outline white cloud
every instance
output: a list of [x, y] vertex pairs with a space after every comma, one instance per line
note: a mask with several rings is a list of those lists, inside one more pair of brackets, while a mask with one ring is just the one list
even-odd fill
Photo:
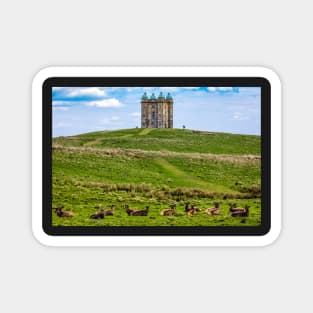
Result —
[[199, 87], [182, 87], [182, 89], [189, 90], [197, 90], [201, 88]]
[[67, 105], [70, 103], [67, 101], [53, 101], [52, 104], [54, 106], [60, 106]]
[[141, 115], [141, 113], [139, 112], [134, 112], [129, 114], [133, 117], [140, 117]]
[[212, 92], [215, 92], [216, 91], [216, 87], [208, 87], [208, 90]]
[[196, 90], [201, 88], [199, 87], [160, 87], [161, 90], [174, 92], [182, 90]]
[[175, 92], [176, 91], [180, 88], [177, 87], [161, 87], [160, 90], [169, 91]]
[[[137, 91], [142, 89], [142, 87], [128, 87], [126, 90], [129, 92]], [[118, 87], [122, 89], [126, 87]]]
[[231, 91], [234, 89], [231, 87], [218, 87], [218, 90], [221, 91]]
[[236, 120], [240, 121], [243, 120], [247, 120], [249, 119], [248, 116], [240, 112], [234, 112], [232, 116], [233, 119]]
[[53, 110], [64, 111], [68, 111], [69, 109], [70, 103], [66, 101], [53, 101], [52, 104]]
[[197, 90], [201, 88], [199, 87], [174, 87], [166, 86], [168, 87], [163, 86], [165, 87], [143, 87], [144, 91], [146, 91], [148, 94], [149, 97], [153, 91], [157, 97], [162, 90], [163, 93], [165, 97], [168, 92], [172, 93], [181, 92], [185, 90], [187, 91], [190, 90]]
[[56, 106], [52, 108], [54, 109], [52, 110], [64, 111], [68, 111], [69, 109], [69, 107], [58, 106]]
[[91, 101], [86, 103], [87, 106], [95, 107], [108, 108], [118, 108], [123, 106], [121, 102], [117, 99], [113, 98], [108, 98], [110, 99], [106, 99], [98, 101]]
[[216, 92], [220, 91], [224, 92], [222, 91], [227, 92], [232, 91], [235, 89], [232, 87], [207, 87], [207, 89], [211, 92]]
[[86, 87], [82, 88], [76, 87], [72, 89], [68, 94], [69, 97], [85, 96], [100, 97], [106, 96], [106, 94], [105, 90], [97, 87]]

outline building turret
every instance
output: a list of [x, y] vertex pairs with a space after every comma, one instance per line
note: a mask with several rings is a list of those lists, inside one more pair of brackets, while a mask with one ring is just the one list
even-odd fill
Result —
[[166, 97], [166, 101], [168, 106], [168, 114], [167, 118], [168, 124], [168, 128], [173, 128], [173, 99], [170, 93], [168, 93]]
[[147, 94], [145, 91], [141, 98], [141, 100], [147, 100], [148, 98]]
[[150, 110], [150, 106], [149, 99], [146, 92], [145, 91], [141, 98], [141, 127], [144, 128], [150, 127], [149, 122]]
[[161, 93], [159, 94], [158, 99], [164, 99], [164, 97], [163, 92], [159, 92]]
[[167, 100], [173, 100], [173, 99], [170, 93], [168, 93], [166, 97]]

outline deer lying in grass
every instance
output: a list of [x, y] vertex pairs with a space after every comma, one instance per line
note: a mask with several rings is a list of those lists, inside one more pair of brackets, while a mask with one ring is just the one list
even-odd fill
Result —
[[235, 203], [231, 204], [229, 204], [230, 208], [229, 209], [230, 212], [243, 212], [246, 210], [243, 208], [237, 207], [237, 204]]
[[73, 217], [76, 215], [71, 211], [63, 211], [64, 206], [61, 206], [54, 208], [55, 212], [56, 213], [58, 217]]
[[230, 208], [231, 216], [234, 217], [248, 217], [249, 215], [249, 206], [247, 205], [246, 204], [244, 208], [238, 207], [237, 208], [235, 204], [233, 204], [233, 206], [232, 204]]
[[188, 216], [189, 211], [190, 213], [192, 209], [189, 207], [190, 202], [186, 202], [185, 207], [185, 214], [186, 212]]
[[149, 207], [149, 205], [148, 207], [147, 205], [145, 210], [140, 210], [130, 209], [128, 205], [125, 205], [124, 207], [126, 212], [128, 215], [129, 216], [146, 216], [148, 215]]
[[150, 206], [146, 206], [146, 209], [144, 210], [135, 210], [129, 215], [134, 216], [146, 216], [148, 215], [149, 207]]
[[130, 209], [128, 205], [125, 205], [124, 208], [126, 212], [128, 215], [129, 217], [131, 214], [132, 213], [136, 210], [132, 209]]
[[188, 216], [192, 216], [196, 213], [201, 211], [201, 209], [199, 208], [194, 207], [194, 205], [192, 205], [190, 209], [189, 204], [189, 202], [187, 202], [185, 206], [185, 212], [186, 212]]
[[101, 209], [97, 212], [96, 213], [91, 215], [90, 218], [91, 219], [102, 219], [106, 216], [112, 216], [114, 215], [115, 205], [111, 205], [111, 209], [107, 210]]
[[171, 206], [170, 204], [170, 208], [162, 210], [160, 214], [160, 215], [165, 216], [177, 215], [176, 214], [176, 204], [172, 204]]
[[114, 215], [115, 205], [111, 205], [110, 209], [106, 210], [104, 210], [104, 216], [113, 216]]
[[209, 208], [205, 210], [205, 213], [208, 215], [219, 215], [221, 213], [220, 204], [219, 202], [215, 202], [214, 205], [214, 207], [213, 208]]
[[97, 213], [91, 215], [90, 218], [91, 219], [103, 219], [104, 217], [104, 211], [105, 210], [101, 209], [100, 210], [96, 212]]

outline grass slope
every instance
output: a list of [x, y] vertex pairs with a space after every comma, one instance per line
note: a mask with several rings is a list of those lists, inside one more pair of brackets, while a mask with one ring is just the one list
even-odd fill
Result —
[[[76, 216], [71, 219], [59, 218], [53, 214], [53, 225], [211, 225], [243, 225], [258, 225], [260, 221], [260, 137], [219, 133], [198, 132], [189, 130], [173, 129], [130, 129], [125, 130], [97, 132], [68, 137], [61, 137], [53, 139], [53, 206], [64, 205], [66, 209], [75, 211]], [[210, 207], [216, 199], [221, 200], [223, 213], [219, 216], [209, 217], [202, 212], [192, 218], [183, 213], [184, 202], [188, 201], [203, 208]], [[228, 213], [228, 202], [235, 202], [239, 205], [249, 204], [251, 208], [251, 215], [248, 219], [231, 218]], [[96, 221], [89, 219], [90, 214], [94, 213], [97, 205], [107, 206], [112, 203], [117, 205], [115, 216]], [[150, 204], [150, 214], [146, 217], [128, 217], [122, 208], [125, 203], [140, 209]], [[178, 216], [165, 217], [159, 215], [160, 210], [168, 207], [169, 203], [177, 203]]]
[[192, 152], [222, 154], [247, 154], [260, 155], [260, 137], [251, 135], [242, 135], [223, 133], [215, 133], [195, 131], [186, 129], [128, 129], [115, 131], [95, 132], [69, 137], [59, 137], [53, 141], [62, 145], [75, 146], [84, 146], [86, 145], [105, 148], [105, 147], [127, 149], [153, 150], [157, 151]]

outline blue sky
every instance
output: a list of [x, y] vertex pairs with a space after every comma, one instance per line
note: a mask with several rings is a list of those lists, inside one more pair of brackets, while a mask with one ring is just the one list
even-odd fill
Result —
[[174, 128], [181, 128], [184, 124], [189, 129], [210, 131], [260, 135], [261, 97], [261, 89], [257, 87], [128, 87], [53, 87], [52, 95], [53, 103], [53, 137], [73, 135], [94, 131], [133, 128], [141, 125], [140, 118], [141, 105], [140, 100], [144, 90], [150, 96], [153, 91], [157, 97], [162, 90], [164, 94], [170, 92], [174, 100]]

